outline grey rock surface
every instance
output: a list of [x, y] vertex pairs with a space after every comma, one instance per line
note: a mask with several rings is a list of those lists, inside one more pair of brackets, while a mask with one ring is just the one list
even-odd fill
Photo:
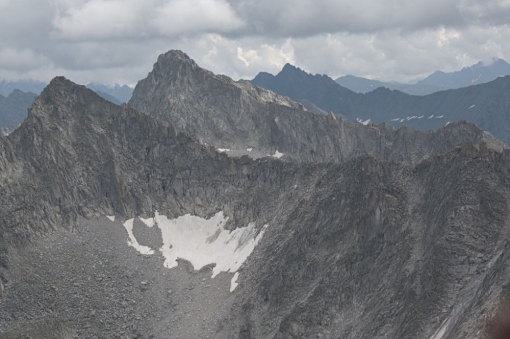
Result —
[[[241, 338], [245, 339], [316, 338], [397, 338], [440, 339], [483, 338], [485, 321], [508, 292], [510, 273], [508, 228], [510, 224], [510, 152], [484, 140], [475, 140], [412, 165], [355, 153], [341, 163], [298, 162], [227, 156], [168, 125], [138, 111], [110, 103], [89, 90], [62, 78], [55, 78], [34, 103], [25, 122], [9, 136], [0, 138], [0, 275], [5, 287], [0, 304], [0, 339], [30, 335], [41, 338]], [[156, 210], [172, 218], [189, 213], [207, 218], [222, 210], [230, 219], [227, 227], [233, 230], [255, 221], [258, 230], [269, 224], [259, 245], [241, 268], [238, 288], [229, 293], [230, 273], [222, 273], [212, 280], [209, 266], [197, 272], [184, 260], [174, 269], [164, 269], [162, 255], [143, 256], [127, 245], [127, 234], [121, 223], [135, 216], [150, 217]], [[144, 244], [156, 250], [162, 242], [155, 230], [148, 230], [136, 220], [134, 231]], [[105, 215], [116, 215], [115, 223], [108, 220]], [[449, 128], [441, 131], [449, 139]]]
[[204, 144], [234, 151], [236, 155], [246, 154], [252, 156], [274, 155], [277, 150], [287, 158], [304, 161], [341, 161], [357, 154], [370, 154], [378, 158], [415, 162], [434, 154], [438, 154], [466, 142], [487, 140], [502, 147], [501, 143], [475, 126], [462, 122], [451, 124], [437, 131], [422, 132], [406, 127], [396, 130], [388, 124], [381, 125], [350, 123], [334, 115], [313, 114], [289, 99], [255, 86], [246, 81], [235, 81], [223, 75], [216, 75], [200, 67], [182, 51], [171, 51], [161, 55], [148, 77], [137, 84], [129, 106], [172, 124], [178, 130], [195, 136]]

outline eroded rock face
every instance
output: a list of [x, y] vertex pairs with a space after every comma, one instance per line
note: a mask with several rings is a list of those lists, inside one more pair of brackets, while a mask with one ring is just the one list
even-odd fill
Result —
[[[106, 102], [88, 89], [56, 77], [35, 102], [26, 121], [8, 137], [0, 138], [0, 214], [2, 266], [0, 273], [5, 287], [0, 309], [0, 330], [12, 335], [60, 324], [58, 333], [41, 332], [48, 338], [117, 338], [317, 338], [389, 338], [446, 339], [481, 338], [485, 314], [489, 314], [506, 292], [510, 276], [508, 252], [510, 151], [497, 149], [490, 142], [471, 142], [413, 165], [384, 160], [368, 155], [352, 156], [341, 163], [285, 162], [271, 158], [257, 159], [231, 157], [200, 144], [197, 140], [145, 114]], [[254, 237], [268, 224], [260, 240], [237, 273], [220, 271], [213, 279], [214, 263], [196, 271], [191, 264], [181, 260], [170, 268], [165, 267], [165, 255], [159, 250], [168, 238], [158, 238], [160, 232], [146, 230], [137, 218], [133, 224], [133, 236], [154, 253], [147, 257], [131, 246], [123, 221], [140, 216], [151, 218], [157, 211], [171, 220], [189, 214], [209, 219], [221, 212], [229, 218], [225, 227], [232, 230], [255, 223]], [[453, 138], [448, 128], [438, 132], [445, 140]], [[472, 125], [466, 124], [454, 127], [469, 134]], [[413, 138], [400, 137], [408, 142], [420, 140], [413, 134]], [[417, 146], [413, 143], [406, 143], [407, 150]]]
[[218, 148], [231, 150], [236, 155], [246, 154], [253, 157], [271, 155], [278, 151], [284, 154], [284, 158], [305, 161], [341, 161], [358, 154], [370, 154], [378, 158], [410, 162], [415, 162], [431, 155], [441, 153], [466, 142], [488, 140], [502, 148], [503, 144], [473, 125], [463, 122], [452, 124], [433, 132], [416, 131], [407, 127], [396, 130], [388, 124], [381, 125], [349, 123], [337, 116], [316, 114], [307, 111], [300, 105], [287, 98], [253, 85], [247, 81], [235, 81], [223, 75], [216, 75], [201, 68], [185, 54], [179, 51], [171, 51], [161, 55], [146, 79], [139, 81], [128, 105], [174, 125], [177, 130], [196, 136], [203, 144], [213, 145]]

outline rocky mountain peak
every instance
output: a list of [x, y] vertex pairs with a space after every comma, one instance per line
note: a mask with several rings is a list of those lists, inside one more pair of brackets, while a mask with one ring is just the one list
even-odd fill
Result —
[[[70, 119], [77, 114], [86, 114], [87, 110], [74, 109], [78, 106], [86, 106], [90, 104], [97, 105], [99, 107], [103, 106], [102, 110], [105, 114], [109, 111], [108, 107], [116, 105], [102, 98], [93, 91], [85, 86], [76, 84], [62, 76], [58, 76], [51, 80], [34, 102], [29, 110], [29, 119], [33, 116], [51, 118], [62, 120]], [[51, 106], [53, 109], [46, 109]]]
[[190, 58], [187, 54], [180, 50], [171, 50], [167, 52], [162, 54], [158, 57], [158, 63], [169, 62], [176, 62], [178, 61], [183, 62], [187, 62], [195, 64], [194, 60]]
[[289, 63], [286, 63], [282, 69], [281, 72], [284, 73], [298, 73], [305, 72], [299, 68]]
[[160, 83], [165, 84], [174, 83], [184, 79], [197, 76], [208, 72], [198, 66], [195, 61], [190, 58], [187, 54], [179, 50], [172, 50], [159, 56], [152, 70], [149, 75], [154, 83]]

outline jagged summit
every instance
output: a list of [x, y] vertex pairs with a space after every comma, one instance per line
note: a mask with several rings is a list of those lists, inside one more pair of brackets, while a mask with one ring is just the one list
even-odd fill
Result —
[[179, 50], [171, 50], [158, 56], [157, 63], [154, 64], [153, 69], [148, 75], [156, 82], [161, 81], [161, 79], [172, 79], [173, 81], [177, 81], [181, 78], [188, 76], [195, 72], [200, 73], [208, 72], [198, 66], [194, 60], [190, 58], [187, 54]]
[[[110, 111], [112, 106], [118, 106], [107, 100], [106, 100], [90, 89], [85, 86], [77, 84], [62, 76], [57, 76], [50, 81], [33, 103], [29, 111], [29, 116], [34, 115], [44, 116], [45, 115], [53, 115], [61, 119], [78, 114], [87, 114], [87, 109], [79, 110], [74, 108], [79, 105], [86, 107], [91, 104], [99, 105], [106, 114]], [[55, 108], [52, 110], [44, 109], [50, 105]]]
[[304, 71], [300, 68], [296, 66], [289, 63], [286, 63], [282, 69], [281, 72], [302, 72]]
[[167, 52], [162, 54], [158, 56], [158, 62], [161, 62], [165, 60], [177, 60], [190, 62], [194, 63], [194, 60], [190, 58], [187, 54], [180, 50], [171, 50]]
[[43, 90], [40, 95], [42, 98], [55, 100], [62, 99], [68, 99], [75, 98], [80, 96], [89, 95], [94, 95], [98, 98], [100, 98], [95, 92], [89, 89], [85, 86], [81, 85], [75, 83], [63, 76], [55, 76]]

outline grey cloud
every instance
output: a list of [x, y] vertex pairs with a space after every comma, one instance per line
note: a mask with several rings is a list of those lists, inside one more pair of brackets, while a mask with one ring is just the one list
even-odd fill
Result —
[[270, 0], [230, 0], [231, 4], [245, 21], [250, 25], [251, 31], [245, 33], [285, 36], [311, 36], [319, 34], [343, 32], [358, 33], [369, 33], [384, 30], [398, 29], [411, 31], [442, 26], [449, 27], [462, 27], [481, 24], [501, 25], [508, 23], [503, 19], [509, 17], [510, 9], [506, 0], [490, 0], [486, 2], [477, 0], [453, 0], [449, 1], [439, 0], [417, 1], [391, 0], [384, 1], [368, 0], [351, 1], [347, 0], [291, 0], [283, 2], [277, 2]]
[[426, 75], [437, 69], [450, 71], [493, 57], [509, 58], [510, 52], [510, 30], [506, 21], [510, 14], [510, 0], [422, 0], [416, 1], [394, 0], [381, 1], [377, 0], [296, 0], [278, 1], [270, 0], [63, 0], [0, 0], [0, 78], [33, 78], [46, 81], [56, 75], [64, 75], [78, 82], [98, 81], [106, 83], [134, 83], [145, 76], [160, 53], [176, 48], [184, 50], [201, 65], [215, 72], [226, 74], [235, 78], [251, 78], [261, 71], [278, 72], [285, 63], [290, 62], [312, 73], [325, 73], [334, 76], [350, 74], [384, 79], [407, 80]]

